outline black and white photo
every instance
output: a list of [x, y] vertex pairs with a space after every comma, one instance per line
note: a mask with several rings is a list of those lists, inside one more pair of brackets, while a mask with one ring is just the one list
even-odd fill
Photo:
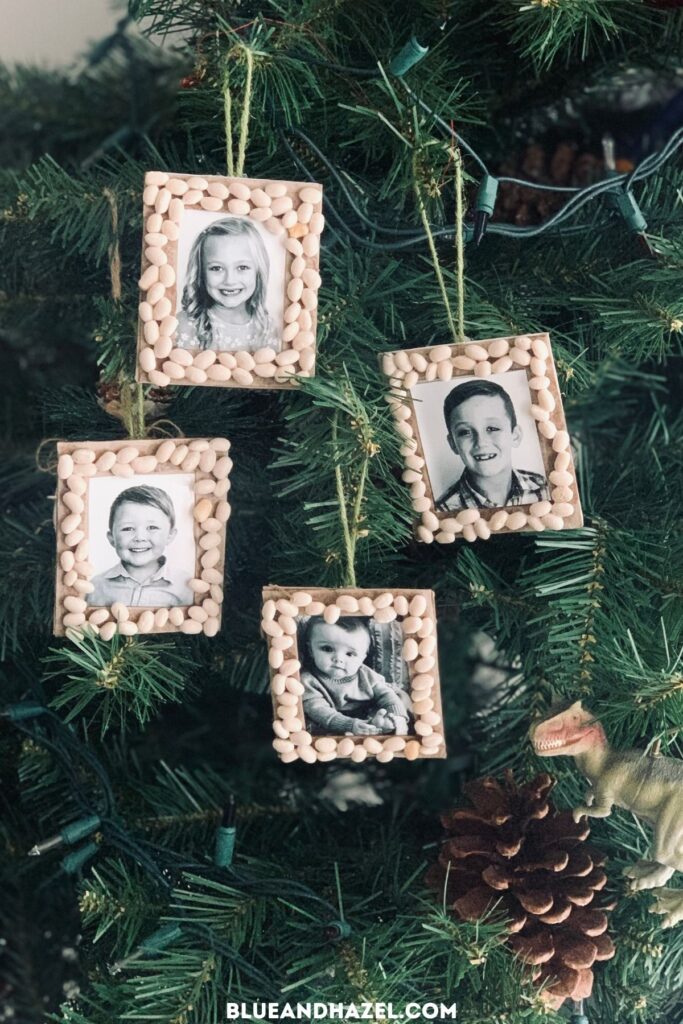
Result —
[[493, 509], [526, 505], [549, 499], [549, 488], [535, 421], [531, 412], [532, 398], [524, 369], [481, 377], [459, 376], [446, 381], [439, 380], [417, 383], [410, 389], [436, 511], [445, 512], [472, 508]]
[[279, 353], [284, 325], [285, 279], [285, 250], [282, 238], [271, 233], [259, 222], [249, 217], [211, 213], [201, 210], [186, 210], [181, 224], [178, 242], [176, 308], [178, 324], [176, 347], [220, 352], [253, 351], [267, 348]]
[[125, 479], [118, 477], [95, 477], [90, 482], [88, 500], [88, 516], [90, 539], [90, 561], [93, 566], [92, 589], [87, 596], [87, 603], [94, 607], [109, 607], [117, 602], [127, 607], [166, 608], [192, 605], [195, 598], [188, 584], [195, 575], [196, 550], [193, 531], [194, 479], [193, 474], [147, 474]]
[[355, 615], [340, 616], [335, 623], [328, 623], [322, 615], [300, 616], [297, 621], [297, 639], [301, 668], [302, 698], [305, 727], [313, 735], [341, 736], [406, 735], [412, 732], [413, 717], [408, 686], [409, 670], [401, 655], [403, 636], [399, 622], [379, 623], [374, 618]]

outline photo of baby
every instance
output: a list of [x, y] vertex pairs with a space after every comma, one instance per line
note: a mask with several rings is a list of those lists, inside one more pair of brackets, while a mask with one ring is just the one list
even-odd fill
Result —
[[471, 508], [495, 508], [524, 505], [547, 499], [549, 490], [535, 422], [531, 414], [531, 396], [524, 370], [493, 375], [486, 378], [464, 377], [445, 382], [437, 381], [418, 384], [411, 391], [437, 512]]
[[283, 326], [285, 253], [282, 243], [258, 223], [246, 217], [209, 214], [201, 211], [185, 211], [178, 246], [178, 306], [176, 313], [178, 324], [176, 343], [179, 348], [211, 349], [219, 352], [252, 351], [268, 347], [280, 351]]
[[399, 623], [380, 624], [371, 619], [358, 616], [342, 616], [332, 625], [317, 615], [298, 619], [298, 651], [302, 666], [300, 678], [305, 690], [302, 698], [306, 728], [314, 735], [408, 735], [413, 719], [408, 689], [408, 670], [400, 655], [402, 632]]
[[[89, 515], [91, 538], [91, 559], [96, 571], [92, 579], [93, 591], [86, 596], [90, 606], [109, 606], [118, 601], [128, 607], [149, 607], [153, 608], [192, 605], [194, 597], [188, 582], [194, 575], [195, 554], [190, 502], [188, 507], [187, 496], [192, 497], [192, 475], [179, 474], [162, 478], [171, 482], [167, 487], [158, 487], [159, 476], [152, 477], [153, 483], [141, 482], [133, 485], [119, 478], [95, 478], [90, 482]], [[181, 531], [178, 516], [179, 510], [183, 519]], [[102, 508], [108, 509], [103, 518]]]

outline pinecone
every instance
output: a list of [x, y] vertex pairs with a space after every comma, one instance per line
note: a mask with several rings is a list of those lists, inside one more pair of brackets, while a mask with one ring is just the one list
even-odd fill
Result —
[[509, 771], [502, 783], [491, 776], [470, 783], [464, 788], [475, 809], [457, 809], [444, 814], [441, 820], [449, 836], [443, 842], [438, 861], [428, 870], [426, 883], [442, 895], [446, 886], [446, 904], [463, 920], [474, 921], [495, 906], [508, 918], [510, 935], [506, 942], [522, 961], [534, 967], [532, 977], [539, 985], [545, 983], [543, 999], [556, 1010], [566, 998], [580, 999], [589, 997], [593, 982], [592, 963], [611, 958], [616, 950], [606, 932], [608, 921], [604, 910], [589, 906], [606, 883], [605, 857], [584, 844], [590, 830], [585, 820], [575, 824], [571, 812], [557, 812], [548, 799], [556, 780], [544, 773], [519, 787]]
[[[530, 144], [522, 153], [508, 157], [500, 167], [498, 173], [502, 176], [519, 177], [529, 181], [560, 186], [584, 186], [600, 180], [605, 176], [602, 159], [588, 152], [579, 152], [576, 144], [570, 140], [557, 143], [552, 151], [537, 143]], [[522, 226], [533, 225], [544, 221], [568, 201], [565, 193], [541, 191], [536, 189], [509, 183], [501, 183], [495, 218]]]
[[[96, 386], [98, 403], [103, 410], [115, 418], [122, 420], [121, 403], [121, 388], [118, 383], [99, 380]], [[144, 403], [145, 420], [152, 421], [166, 414], [168, 408], [174, 397], [172, 392], [164, 388], [149, 388]]]

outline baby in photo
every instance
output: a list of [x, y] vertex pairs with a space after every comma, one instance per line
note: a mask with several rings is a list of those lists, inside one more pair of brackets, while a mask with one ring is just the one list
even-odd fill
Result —
[[302, 699], [307, 728], [315, 734], [341, 734], [364, 735], [393, 733], [404, 735], [408, 732], [408, 711], [397, 692], [383, 676], [365, 664], [372, 643], [368, 621], [360, 617], [343, 616], [334, 624], [326, 623], [322, 616], [312, 616], [301, 631], [299, 643], [302, 663], [301, 681], [305, 689]]
[[187, 273], [182, 299], [182, 309], [178, 314], [177, 346], [188, 348], [212, 349], [219, 352], [252, 351], [267, 347], [280, 351], [279, 333], [266, 307], [266, 296], [269, 274], [269, 257], [257, 228], [246, 218], [232, 217], [213, 222], [198, 235], [193, 244], [188, 258]]
[[88, 604], [96, 606], [109, 606], [116, 601], [130, 607], [166, 607], [191, 605], [194, 598], [186, 574], [181, 576], [168, 567], [164, 551], [176, 536], [175, 511], [170, 497], [162, 488], [141, 485], [123, 489], [110, 506], [107, 537], [119, 560], [113, 567], [93, 578], [94, 590], [87, 596]]
[[492, 380], [478, 379], [456, 385], [447, 395], [443, 409], [449, 447], [464, 463], [462, 475], [437, 499], [436, 508], [440, 511], [522, 505], [548, 499], [547, 478], [535, 472], [512, 468], [512, 452], [522, 442], [522, 434], [513, 403], [507, 391]]

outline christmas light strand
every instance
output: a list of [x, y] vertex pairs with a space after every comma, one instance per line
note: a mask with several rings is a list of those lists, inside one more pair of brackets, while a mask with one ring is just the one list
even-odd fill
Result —
[[[683, 143], [683, 128], [677, 130], [660, 152], [651, 154], [629, 173], [612, 174], [606, 180], [586, 186], [565, 186], [542, 183], [514, 176], [491, 174], [486, 163], [473, 146], [410, 88], [403, 75], [433, 49], [430, 45], [423, 46], [413, 35], [390, 63], [389, 70], [393, 80], [400, 83], [410, 101], [433, 119], [434, 123], [476, 163], [483, 175], [483, 184], [488, 180], [494, 183], [494, 197], [499, 184], [510, 184], [530, 190], [571, 195], [569, 201], [543, 224], [527, 227], [498, 223], [488, 223], [488, 216], [475, 215], [479, 221], [476, 233], [477, 243], [483, 235], [482, 219], [487, 233], [514, 238], [532, 238], [561, 227], [566, 235], [589, 230], [590, 225], [566, 225], [565, 221], [569, 220], [589, 201], [607, 193], [628, 195], [630, 203], [618, 205], [626, 221], [632, 228], [634, 221], [625, 210], [628, 205], [638, 212], [636, 200], [629, 194], [633, 185], [655, 173]], [[380, 244], [355, 233], [327, 199], [327, 208], [344, 232], [365, 248], [399, 250], [421, 244], [431, 238], [454, 238], [456, 228], [430, 225], [429, 232], [377, 224], [361, 210], [330, 160], [300, 130], [289, 128], [290, 132], [299, 135], [326, 167], [339, 186], [356, 216], [372, 230], [404, 241]], [[283, 55], [290, 60], [317, 66], [345, 76], [384, 81], [391, 89], [391, 84], [383, 65], [378, 62], [376, 68], [346, 66], [297, 51]], [[118, 43], [125, 41], [130, 16], [120, 20], [114, 33], [96, 48], [89, 62], [91, 66], [97, 63]], [[241, 22], [239, 16], [226, 19], [240, 24], [225, 27], [230, 35], [237, 37], [251, 29], [251, 44], [264, 19]], [[314, 180], [302, 159], [293, 154], [280, 127], [279, 132], [287, 150], [309, 180]], [[248, 52], [248, 79], [252, 66], [252, 49], [241, 39], [242, 44]], [[445, 29], [449, 19], [434, 27], [443, 42]], [[465, 242], [471, 239], [472, 227], [465, 224]], [[277, 19], [265, 19], [273, 24], [285, 25]]]
[[[572, 194], [578, 198], [593, 191], [597, 186], [606, 184], [602, 182], [587, 186], [563, 186], [543, 183], [514, 176], [497, 176], [492, 174], [484, 160], [459, 132], [455, 130], [408, 86], [401, 74], [396, 73], [395, 77], [399, 81], [411, 101], [432, 117], [447, 135], [455, 140], [460, 148], [476, 162], [483, 174], [493, 177], [500, 183], [512, 184], [532, 190]], [[652, 165], [661, 166], [659, 161], [666, 153], [665, 160], [681, 145], [681, 133], [683, 129], [678, 129], [673, 135], [662, 151], [646, 157], [632, 172], [620, 174], [609, 180], [612, 187], [623, 182], [625, 189], [629, 189], [634, 182], [655, 172], [651, 170]], [[361, 77], [388, 80], [384, 70], [379, 63], [377, 70], [348, 67], [298, 54], [291, 55], [292, 59], [323, 67], [336, 72]], [[518, 231], [526, 231], [530, 229], [518, 229]], [[504, 225], [495, 225], [496, 229]], [[489, 230], [493, 229], [494, 225], [490, 225]]]
[[[627, 191], [634, 182], [644, 180], [657, 172], [683, 144], [683, 128], [676, 131], [662, 150], [648, 157], [629, 174], [620, 174], [577, 190], [572, 197], [559, 211], [542, 224], [531, 227], [520, 227], [512, 225], [493, 223], [488, 225], [487, 232], [507, 237], [522, 238], [535, 237], [563, 225], [565, 232], [588, 231], [592, 225], [564, 225], [565, 221], [574, 217], [577, 212], [593, 199], [611, 193], [621, 193], [622, 187]], [[289, 129], [289, 134], [297, 136], [323, 164], [337, 184], [356, 216], [372, 230], [397, 237], [404, 237], [403, 241], [380, 243], [363, 237], [353, 230], [332, 203], [326, 197], [326, 207], [340, 227], [357, 242], [369, 248], [381, 250], [393, 250], [407, 248], [420, 244], [429, 238], [426, 232], [379, 224], [371, 219], [361, 210], [341, 176], [330, 160], [304, 132], [298, 129]], [[291, 157], [310, 181], [316, 179], [301, 157], [295, 152], [282, 131], [281, 138]], [[433, 237], [452, 238], [455, 234], [455, 227], [440, 227], [435, 225], [431, 229]], [[461, 137], [441, 119], [437, 118], [440, 123], [457, 143], [461, 144]]]
[[[299, 899], [318, 906], [324, 919], [318, 922], [322, 931], [339, 917], [339, 910], [304, 884], [280, 878], [251, 877], [231, 866], [213, 867], [186, 860], [172, 851], [135, 838], [122, 826], [116, 813], [112, 788], [105, 768], [54, 712], [40, 704], [25, 702], [6, 709], [4, 715], [35, 742], [50, 750], [63, 767], [78, 795], [78, 801], [86, 816], [63, 827], [58, 834], [32, 848], [30, 854], [39, 855], [64, 844], [74, 845], [98, 832], [102, 839], [138, 864], [159, 887], [170, 893], [175, 885], [170, 872], [196, 876], [199, 882], [213, 880], [225, 885], [233, 884], [242, 893], [250, 892], [279, 900]], [[260, 990], [271, 998], [277, 998], [279, 990], [261, 970], [250, 963], [208, 925], [187, 919], [184, 910], [175, 908], [177, 919], [171, 924], [164, 924], [139, 944], [135, 951], [123, 960], [110, 965], [109, 970], [113, 975], [147, 957], [164, 950], [183, 937], [201, 940], [214, 952], [225, 958], [236, 970], [259, 986]], [[103, 789], [105, 805], [110, 817], [93, 813], [71, 764], [71, 753], [79, 754], [93, 770]], [[95, 841], [77, 848], [62, 860], [62, 868], [69, 873], [80, 872], [100, 848]], [[49, 720], [55, 733], [53, 741], [47, 737], [38, 720], [43, 717]]]
[[[19, 704], [10, 706], [4, 713], [21, 731], [36, 743], [52, 753], [62, 766], [73, 787], [82, 814], [89, 819], [98, 819], [97, 829], [109, 842], [136, 861], [165, 888], [171, 887], [158, 862], [163, 862], [177, 870], [197, 872], [223, 882], [232, 880], [246, 891], [253, 889], [278, 898], [301, 898], [318, 905], [330, 916], [337, 916], [337, 909], [304, 884], [280, 878], [255, 878], [232, 866], [212, 869], [205, 864], [187, 860], [172, 851], [131, 835], [123, 826], [117, 813], [113, 791], [106, 769], [91, 751], [53, 711], [40, 705]], [[93, 810], [93, 799], [86, 795], [72, 764], [74, 754], [82, 758], [93, 771], [102, 787], [104, 800], [102, 805]], [[62, 844], [62, 833], [58, 833], [59, 844], [52, 839], [38, 845], [40, 853]], [[43, 718], [50, 722], [54, 733], [54, 738], [48, 737], [39, 722]], [[22, 713], [30, 708], [30, 713]], [[68, 827], [62, 831], [68, 833]]]

